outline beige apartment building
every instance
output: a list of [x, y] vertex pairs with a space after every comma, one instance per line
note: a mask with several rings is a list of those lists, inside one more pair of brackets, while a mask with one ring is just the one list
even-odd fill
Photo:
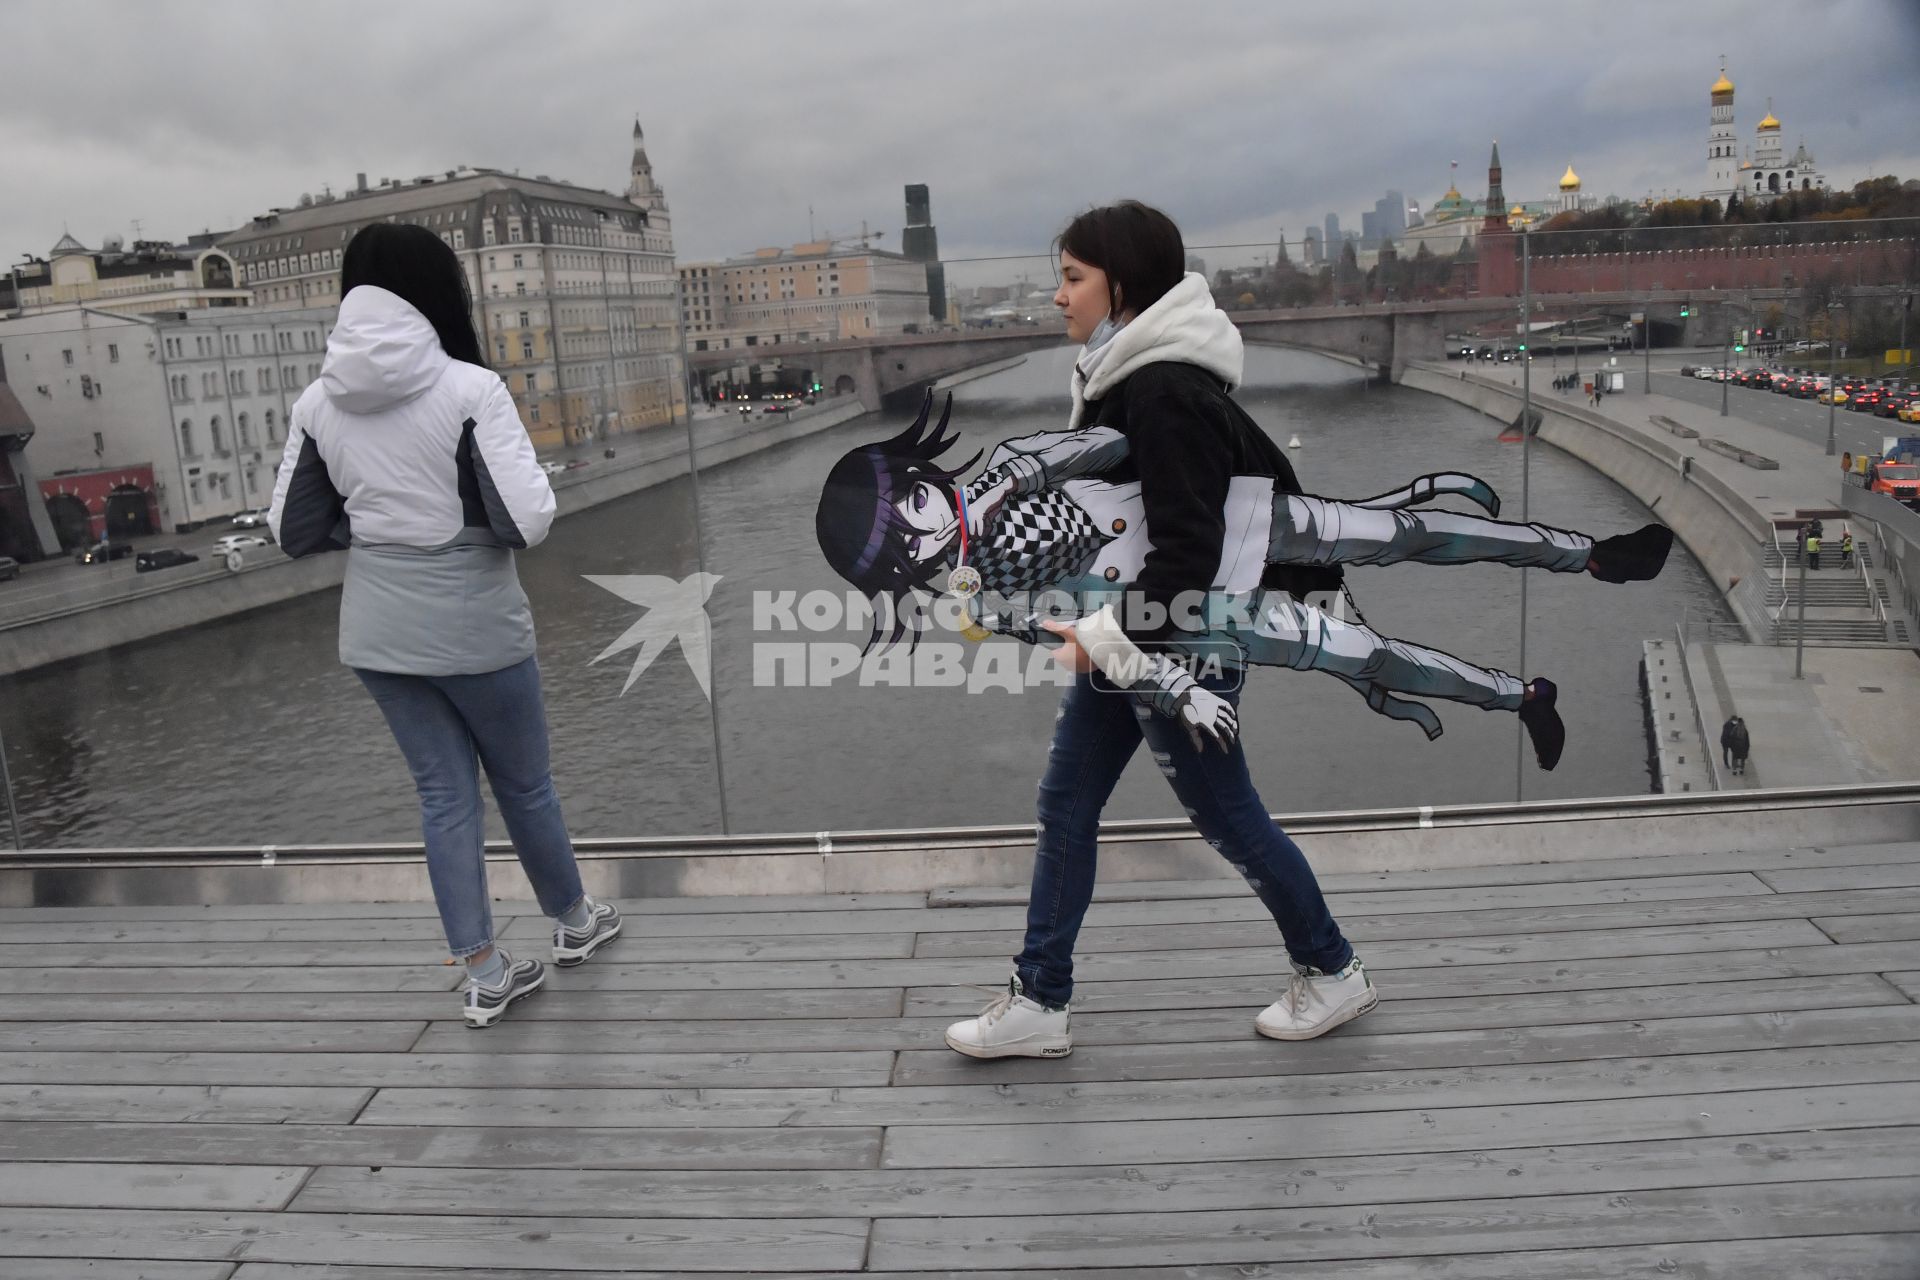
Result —
[[681, 263], [682, 317], [691, 351], [738, 349], [784, 342], [830, 341], [900, 333], [927, 324], [927, 265], [900, 255], [866, 247], [817, 241], [785, 248], [765, 248], [746, 256], [718, 262]]
[[149, 315], [246, 306], [250, 292], [238, 284], [231, 257], [216, 247], [217, 235], [211, 232], [189, 238], [185, 244], [139, 240], [128, 250], [118, 237], [108, 237], [99, 250], [88, 249], [71, 234], [64, 234], [44, 258], [29, 257], [0, 276], [0, 309], [17, 316], [82, 306], [101, 312], [126, 315]]
[[638, 122], [634, 124], [630, 187], [623, 196], [548, 178], [469, 168], [369, 186], [363, 174], [347, 194], [302, 197], [297, 207], [271, 209], [220, 241], [258, 310], [337, 308], [341, 259], [352, 234], [372, 221], [410, 222], [430, 229], [452, 248], [466, 269], [478, 328], [489, 360], [510, 390], [536, 448], [549, 449], [616, 436], [675, 421], [685, 412], [685, 381], [674, 302], [675, 280], [670, 216], [665, 195], [654, 180]]

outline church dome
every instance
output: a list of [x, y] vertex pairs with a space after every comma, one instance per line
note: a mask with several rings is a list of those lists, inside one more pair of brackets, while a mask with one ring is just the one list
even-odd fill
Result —
[[1580, 179], [1569, 164], [1565, 173], [1559, 181], [1559, 190], [1564, 191], [1577, 191], [1581, 185]]
[[1726, 94], [1732, 94], [1735, 90], [1735, 86], [1726, 75], [1723, 67], [1718, 79], [1711, 88], [1710, 93], [1715, 95]]
[[1780, 120], [1775, 117], [1770, 108], [1768, 113], [1759, 123], [1757, 127], [1759, 131], [1779, 131], [1782, 127]]

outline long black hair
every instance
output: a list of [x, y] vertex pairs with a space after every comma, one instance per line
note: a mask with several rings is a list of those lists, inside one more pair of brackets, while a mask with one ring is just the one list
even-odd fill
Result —
[[466, 275], [454, 251], [433, 232], [412, 224], [375, 222], [362, 227], [348, 244], [342, 263], [341, 298], [357, 286], [370, 285], [392, 292], [419, 310], [435, 330], [443, 348], [452, 358], [487, 368], [473, 321], [471, 300]]
[[1092, 208], [1075, 217], [1058, 238], [1056, 247], [1107, 274], [1110, 291], [1110, 317], [1117, 319], [1124, 310], [1144, 311], [1182, 281], [1186, 269], [1183, 239], [1175, 223], [1164, 212], [1134, 200], [1124, 200], [1114, 205]]
[[905, 522], [896, 505], [921, 481], [947, 489], [982, 456], [978, 452], [954, 470], [940, 467], [936, 460], [960, 439], [946, 432], [953, 401], [950, 393], [938, 423], [928, 428], [933, 396], [929, 390], [915, 422], [894, 437], [850, 450], [831, 468], [816, 513], [816, 535], [824, 555], [837, 574], [873, 600], [875, 619], [869, 650], [886, 634], [886, 643], [896, 643], [908, 628], [898, 605], [912, 592], [931, 590], [936, 575], [947, 565], [942, 556], [918, 563], [908, 554], [907, 542], [917, 532]]

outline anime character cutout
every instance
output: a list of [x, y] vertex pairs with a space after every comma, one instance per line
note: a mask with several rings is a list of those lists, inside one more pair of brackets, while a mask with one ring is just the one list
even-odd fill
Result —
[[[1153, 646], [1161, 655], [1132, 688], [1159, 712], [1177, 717], [1194, 684], [1180, 658], [1227, 651], [1241, 663], [1325, 672], [1350, 686], [1378, 713], [1417, 724], [1432, 740], [1443, 728], [1425, 698], [1519, 714], [1543, 770], [1556, 766], [1566, 741], [1552, 680], [1527, 681], [1426, 646], [1383, 635], [1343, 609], [1320, 607], [1308, 599], [1343, 591], [1343, 566], [1495, 562], [1622, 583], [1655, 578], [1671, 550], [1672, 531], [1659, 523], [1605, 539], [1542, 524], [1498, 521], [1499, 498], [1483, 480], [1461, 473], [1424, 474], [1398, 490], [1354, 502], [1303, 494], [1278, 451], [1271, 475], [1235, 475], [1227, 495], [1220, 566], [1208, 596], [1235, 606], [1207, 613], [1203, 626]], [[930, 428], [931, 394], [913, 423], [898, 435], [853, 449], [840, 458], [826, 479], [816, 516], [816, 537], [833, 570], [875, 601], [875, 624], [868, 648], [903, 638], [912, 597], [937, 591], [965, 554], [985, 591], [968, 609], [987, 628], [1037, 643], [1050, 639], [1033, 617], [995, 611], [984, 600], [1063, 592], [1081, 601], [1122, 590], [1140, 571], [1153, 547], [1124, 434], [1108, 426], [1038, 434], [998, 444], [977, 477], [962, 479], [981, 454], [949, 469], [939, 460], [960, 441], [948, 428], [952, 398]], [[1426, 505], [1442, 497], [1465, 498], [1487, 514], [1470, 514]]]

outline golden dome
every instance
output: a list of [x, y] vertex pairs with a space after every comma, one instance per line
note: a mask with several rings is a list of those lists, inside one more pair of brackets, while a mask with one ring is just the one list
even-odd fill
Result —
[[1719, 77], [1709, 92], [1715, 95], [1723, 94], [1732, 94], [1735, 90], [1735, 86], [1725, 74], [1723, 67]]
[[1581, 184], [1580, 179], [1569, 164], [1564, 175], [1559, 182], [1559, 189], [1563, 191], [1574, 191], [1579, 189]]
[[1767, 115], [1760, 121], [1757, 127], [1759, 131], [1779, 131], [1782, 127], [1781, 123], [1773, 114], [1769, 107]]

